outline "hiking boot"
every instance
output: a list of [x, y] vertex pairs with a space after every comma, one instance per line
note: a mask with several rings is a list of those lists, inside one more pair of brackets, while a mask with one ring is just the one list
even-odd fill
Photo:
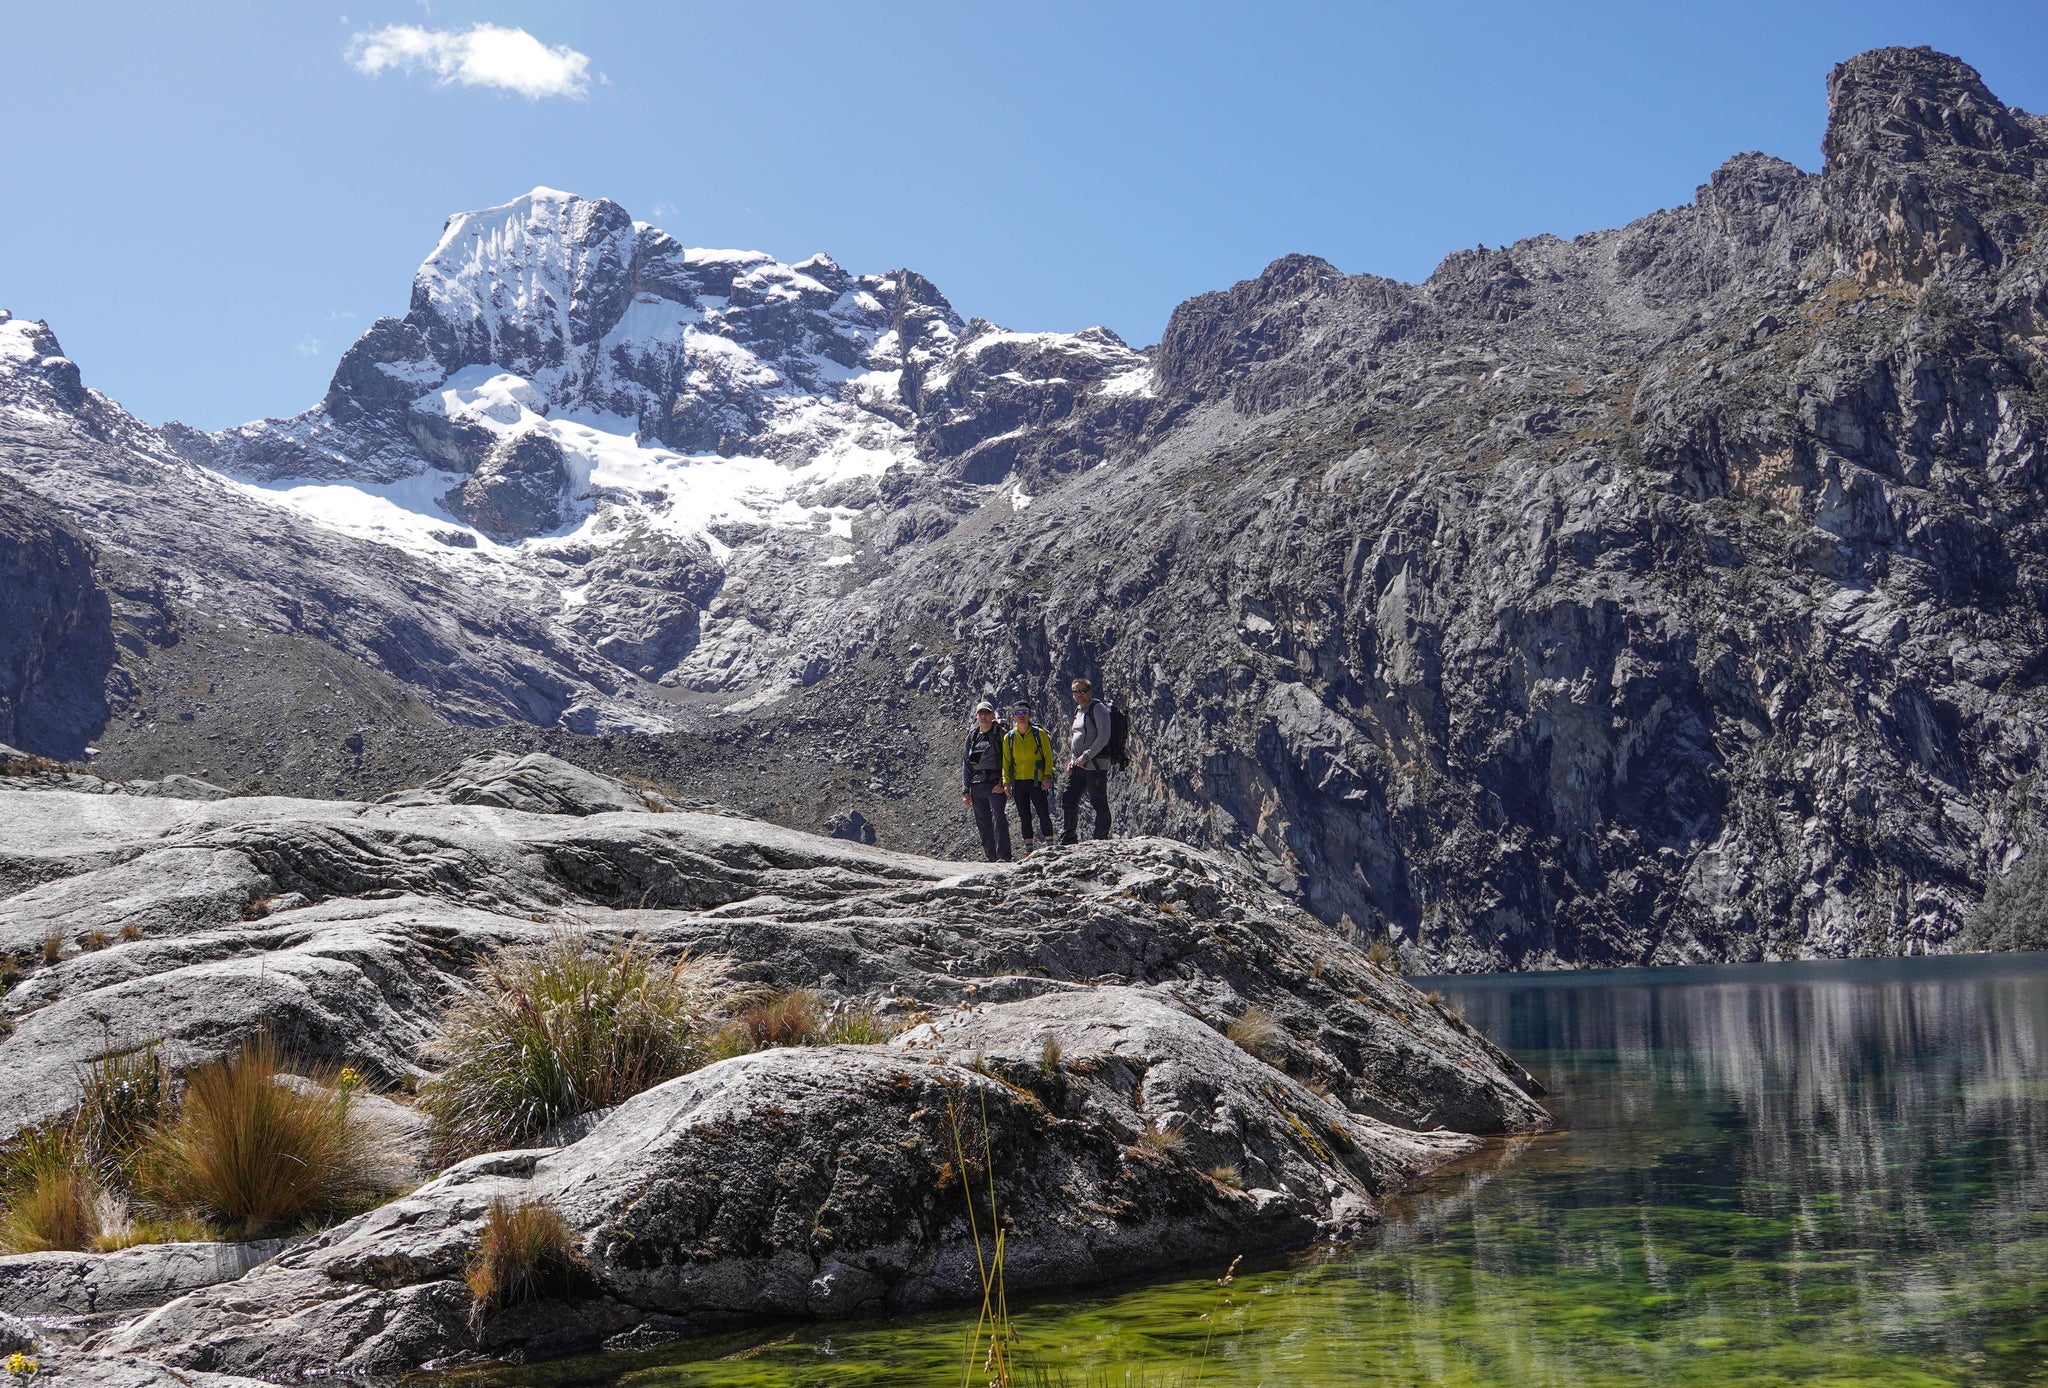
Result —
[[1078, 843], [1078, 839], [1076, 835], [1063, 833], [1060, 837], [1058, 842], [1062, 846], [1072, 846]]

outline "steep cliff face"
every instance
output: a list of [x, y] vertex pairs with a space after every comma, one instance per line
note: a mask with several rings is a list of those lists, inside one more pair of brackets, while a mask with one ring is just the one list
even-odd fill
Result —
[[[560, 754], [649, 772], [797, 824], [860, 815], [888, 845], [965, 847], [946, 782], [954, 719], [983, 692], [1059, 702], [1070, 674], [1093, 673], [1137, 715], [1138, 757], [1116, 795], [1125, 825], [1244, 852], [1328, 921], [1391, 936], [1419, 963], [1461, 967], [1943, 949], [2048, 815], [2036, 770], [2048, 711], [2048, 541], [2042, 511], [2048, 405], [2048, 123], [2001, 104], [1963, 62], [1926, 50], [1887, 49], [1835, 70], [1822, 173], [1748, 153], [1719, 168], [1691, 202], [1611, 231], [1458, 252], [1413, 286], [1289, 255], [1257, 278], [1183, 304], [1156, 347], [1138, 353], [1105, 332], [1017, 333], [961, 317], [920, 277], [685, 248], [611, 204], [545, 191], [451, 221], [401, 317], [381, 321], [344, 357], [325, 402], [302, 416], [213, 435], [149, 431], [42, 367], [0, 375], [36, 417], [0, 411], [6, 465], [100, 547], [103, 571], [146, 553], [260, 596], [224, 622], [183, 617], [171, 578], [113, 585], [189, 637], [261, 627], [287, 720], [293, 788], [382, 788], [413, 753], [374, 755], [385, 726], [453, 723], [543, 726]], [[198, 640], [123, 658], [141, 690], [108, 742], [129, 775], [196, 766], [185, 686], [215, 659]], [[294, 617], [290, 549], [334, 555], [377, 620], [345, 615], [321, 594]], [[271, 771], [262, 746], [217, 723], [213, 773]], [[170, 517], [205, 510], [211, 545], [166, 538]], [[365, 725], [345, 754], [307, 705]], [[304, 674], [323, 645], [370, 666]]]
[[1136, 705], [1144, 751], [1123, 802], [1129, 823], [1252, 852], [1327, 918], [1394, 935], [1419, 957], [1460, 967], [1942, 949], [1985, 880], [2041, 830], [2037, 766], [2044, 723], [2043, 387], [2042, 121], [2000, 106], [1963, 63], [1923, 50], [1882, 50], [1837, 69], [1823, 175], [1754, 154], [1730, 160], [1687, 206], [1567, 243], [1549, 237], [1450, 257], [1424, 285], [1345, 276], [1309, 256], [1278, 260], [1261, 278], [1183, 305], [1153, 356], [1157, 398], [1082, 414], [1068, 429], [1137, 436], [1133, 450], [969, 542], [942, 541], [907, 559], [878, 608], [927, 647], [957, 643], [957, 682], [1055, 693], [1067, 672], [1093, 670]]

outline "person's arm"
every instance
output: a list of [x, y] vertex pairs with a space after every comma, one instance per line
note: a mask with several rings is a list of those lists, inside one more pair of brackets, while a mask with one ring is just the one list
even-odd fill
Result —
[[1083, 715], [1083, 728], [1087, 735], [1085, 743], [1076, 749], [1076, 760], [1085, 766], [1107, 745], [1110, 736], [1108, 719], [1098, 714], [1103, 705], [1097, 699], [1089, 704]]
[[1001, 780], [1005, 785], [1014, 784], [1016, 768], [1013, 744], [1014, 732], [1006, 731], [1002, 736]]
[[964, 797], [971, 797], [973, 736], [970, 732], [963, 743], [962, 760], [962, 788]]

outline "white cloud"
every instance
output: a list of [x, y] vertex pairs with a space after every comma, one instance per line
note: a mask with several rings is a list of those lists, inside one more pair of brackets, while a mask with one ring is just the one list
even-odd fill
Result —
[[310, 335], [306, 335], [297, 343], [294, 349], [298, 355], [309, 357], [320, 355], [322, 347], [321, 340]]
[[347, 54], [352, 66], [368, 76], [388, 70], [430, 72], [440, 84], [493, 87], [535, 100], [545, 97], [584, 98], [589, 84], [589, 56], [564, 45], [547, 46], [525, 30], [480, 23], [464, 32], [399, 25], [354, 35]]

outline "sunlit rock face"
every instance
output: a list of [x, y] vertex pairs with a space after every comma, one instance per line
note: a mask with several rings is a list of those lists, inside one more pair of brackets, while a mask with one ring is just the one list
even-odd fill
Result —
[[1392, 938], [1413, 964], [1465, 968], [1949, 950], [1985, 886], [2043, 832], [2044, 466], [2048, 388], [2048, 133], [1950, 56], [1887, 48], [1836, 69], [1821, 173], [1752, 152], [1716, 169], [1692, 201], [1609, 231], [1458, 252], [1413, 286], [1290, 254], [1256, 277], [1181, 305], [1155, 347], [1135, 351], [1105, 331], [1022, 332], [963, 317], [921, 276], [686, 247], [607, 202], [544, 190], [453, 220], [417, 275], [410, 307], [352, 346], [312, 411], [212, 435], [143, 428], [87, 389], [52, 340], [0, 359], [0, 460], [94, 549], [121, 655], [103, 743], [112, 768], [335, 792], [400, 785], [496, 738], [635, 767], [806, 826], [858, 814], [884, 844], [967, 849], [946, 776], [961, 713], [981, 696], [1031, 696], [1056, 724], [1069, 677], [1086, 672], [1135, 713], [1137, 759], [1116, 790], [1122, 824], [1236, 852], [1330, 923]]
[[[743, 999], [800, 988], [870, 1019], [867, 1043], [774, 1046], [669, 1078], [527, 1151], [478, 1156], [360, 1218], [262, 1254], [263, 1267], [191, 1254], [129, 1270], [0, 1258], [0, 1306], [52, 1317], [104, 1290], [97, 1350], [290, 1382], [321, 1374], [396, 1375], [449, 1355], [582, 1349], [635, 1327], [697, 1333], [768, 1316], [824, 1317], [972, 1302], [980, 1295], [955, 1120], [989, 1124], [983, 1148], [1003, 1153], [1005, 1223], [1019, 1241], [1007, 1285], [1044, 1290], [1350, 1234], [1379, 1220], [1386, 1197], [1431, 1168], [1481, 1149], [1479, 1134], [1547, 1129], [1535, 1080], [1456, 1016], [1232, 861], [1165, 840], [1128, 839], [983, 869], [679, 805], [665, 793], [539, 755], [476, 757], [380, 802], [184, 794], [50, 771], [0, 776], [0, 955], [39, 961], [0, 995], [0, 1069], [12, 1077], [0, 1140], [69, 1120], [82, 1101], [78, 1076], [106, 1052], [154, 1051], [174, 1073], [210, 1063], [259, 1033], [286, 1038], [298, 1058], [352, 1065], [416, 1158], [422, 1119], [375, 1092], [414, 1086], [445, 1063], [447, 1009], [474, 993], [502, 952], [582, 938], [665, 961], [716, 960]], [[591, 1277], [586, 1296], [495, 1317], [473, 1309], [462, 1271], [495, 1197], [545, 1201], [569, 1223]], [[1231, 1036], [1246, 1017], [1260, 1018], [1255, 1049]]]

